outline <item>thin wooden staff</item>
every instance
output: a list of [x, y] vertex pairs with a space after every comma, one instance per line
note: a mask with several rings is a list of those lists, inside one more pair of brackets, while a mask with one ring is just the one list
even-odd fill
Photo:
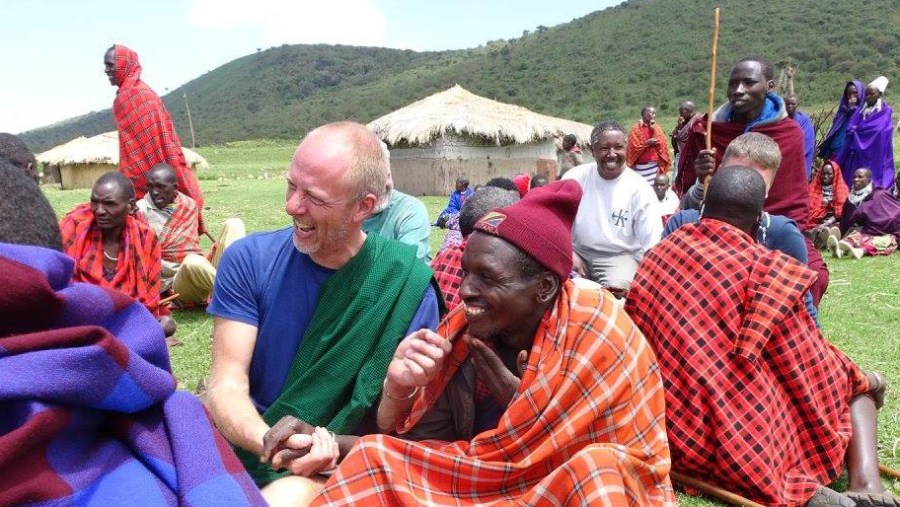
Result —
[[167, 304], [173, 301], [178, 298], [181, 294], [175, 293], [170, 296], [165, 298], [160, 301], [159, 305]]
[[746, 507], [765, 507], [763, 505], [698, 479], [690, 477], [675, 471], [670, 471], [670, 477], [676, 482], [684, 486], [695, 489], [708, 496], [735, 506]]
[[900, 471], [892, 469], [880, 463], [878, 466], [880, 472], [883, 474], [895, 479], [900, 480]]
[[[710, 81], [708, 99], [708, 110], [706, 130], [706, 150], [712, 149], [712, 119], [715, 95], [715, 87], [717, 63], [717, 49], [719, 30], [719, 20], [720, 10], [717, 6], [714, 10], [714, 22], [712, 43], [711, 58]], [[703, 196], [705, 201], [708, 180], [710, 176], [706, 176], [703, 181]]]

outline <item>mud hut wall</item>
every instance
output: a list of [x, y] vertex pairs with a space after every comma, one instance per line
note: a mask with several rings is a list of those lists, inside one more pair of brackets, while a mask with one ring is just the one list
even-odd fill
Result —
[[60, 167], [60, 171], [61, 189], [65, 190], [74, 189], [92, 188], [96, 180], [104, 173], [118, 170], [118, 166], [114, 164], [108, 164], [95, 163], [91, 164], [65, 164]]
[[510, 177], [517, 173], [528, 172], [545, 174], [552, 179], [556, 176], [558, 166], [555, 146], [552, 140], [536, 143], [494, 147], [481, 147], [462, 144], [455, 140], [445, 139], [430, 147], [398, 149], [391, 150], [391, 168], [395, 187], [404, 192], [415, 196], [430, 195], [447, 195], [452, 191], [459, 176], [466, 176], [473, 186], [484, 183], [495, 177]]

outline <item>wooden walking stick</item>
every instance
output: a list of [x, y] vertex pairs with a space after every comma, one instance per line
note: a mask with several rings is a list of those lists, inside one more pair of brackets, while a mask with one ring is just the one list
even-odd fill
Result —
[[[715, 88], [717, 61], [717, 49], [719, 30], [719, 20], [720, 10], [717, 6], [714, 10], [714, 22], [712, 43], [711, 58], [710, 81], [708, 99], [708, 110], [706, 130], [706, 150], [712, 149], [712, 115], [714, 110]], [[709, 175], [702, 181], [703, 187], [703, 197], [705, 201]]]
[[161, 300], [159, 304], [162, 305], [172, 302], [180, 296], [180, 294], [176, 293], [172, 294], [172, 295]]
[[894, 479], [900, 480], [900, 471], [892, 469], [880, 463], [878, 466], [881, 473], [890, 477]]
[[703, 494], [731, 505], [742, 507], [765, 507], [763, 505], [698, 479], [696, 479], [674, 471], [670, 471], [670, 477], [676, 482], [684, 486], [695, 489]]

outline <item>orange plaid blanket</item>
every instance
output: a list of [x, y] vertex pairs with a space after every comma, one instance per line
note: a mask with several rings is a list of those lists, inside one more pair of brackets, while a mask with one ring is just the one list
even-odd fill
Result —
[[161, 284], [161, 249], [156, 236], [149, 226], [141, 220], [131, 216], [127, 216], [122, 235], [115, 273], [110, 281], [106, 279], [103, 272], [103, 257], [102, 234], [99, 228], [94, 225], [94, 216], [89, 202], [77, 207], [63, 218], [60, 223], [64, 252], [75, 261], [73, 276], [75, 281], [116, 289], [140, 301], [156, 317], [169, 314], [167, 307], [159, 305]]
[[[589, 282], [566, 281], [555, 306], [543, 317], [519, 389], [494, 430], [483, 432], [470, 441], [448, 442], [433, 441], [409, 442], [385, 435], [364, 436], [344, 460], [314, 505], [466, 505], [487, 504], [544, 505], [593, 504], [599, 502], [619, 506], [676, 505], [668, 475], [670, 461], [665, 432], [662, 383], [654, 357], [644, 337], [607, 293]], [[454, 342], [452, 356], [445, 371], [420, 395], [406, 424], [415, 424], [466, 356], [464, 308], [456, 308], [439, 327]]]

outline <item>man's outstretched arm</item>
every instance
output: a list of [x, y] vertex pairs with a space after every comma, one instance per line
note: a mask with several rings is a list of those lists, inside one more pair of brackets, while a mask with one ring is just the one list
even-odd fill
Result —
[[249, 389], [249, 370], [258, 330], [255, 326], [221, 317], [215, 317], [213, 335], [211, 380], [207, 392], [207, 404], [216, 425], [230, 443], [257, 455], [261, 454], [263, 446], [263, 438], [269, 428], [257, 411], [250, 398]]

